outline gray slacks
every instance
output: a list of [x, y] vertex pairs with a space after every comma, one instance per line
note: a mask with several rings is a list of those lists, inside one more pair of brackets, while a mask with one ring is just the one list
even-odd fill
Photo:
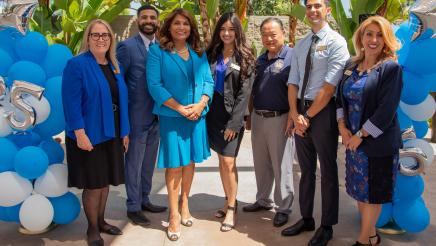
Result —
[[[263, 206], [271, 206], [273, 202], [270, 198], [274, 182], [274, 202], [277, 207], [275, 211], [290, 214], [293, 200], [293, 193], [288, 189], [283, 187], [293, 187], [292, 179], [283, 179], [281, 164], [285, 146], [287, 139], [285, 132], [288, 114], [284, 114], [277, 117], [265, 118], [253, 112], [251, 117], [252, 123], [252, 132], [251, 136], [252, 144], [254, 166], [257, 188], [256, 201]], [[290, 184], [282, 184], [282, 182], [287, 182]]]

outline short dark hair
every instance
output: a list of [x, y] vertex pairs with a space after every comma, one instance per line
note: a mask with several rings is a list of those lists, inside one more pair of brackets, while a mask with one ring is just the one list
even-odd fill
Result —
[[159, 12], [158, 11], [154, 6], [150, 5], [142, 5], [137, 11], [137, 16], [139, 16], [142, 11], [145, 10], [154, 10], [156, 12], [157, 16], [159, 16]]
[[[324, 2], [326, 6], [330, 6], [330, 0], [324, 0]], [[307, 0], [304, 0], [304, 4], [306, 5], [307, 4]]]
[[264, 19], [261, 24], [260, 27], [261, 32], [262, 31], [263, 26], [268, 23], [272, 22], [276, 22], [280, 27], [283, 32], [284, 30], [285, 32], [283, 23], [279, 18], [275, 17], [269, 17], [265, 19]]

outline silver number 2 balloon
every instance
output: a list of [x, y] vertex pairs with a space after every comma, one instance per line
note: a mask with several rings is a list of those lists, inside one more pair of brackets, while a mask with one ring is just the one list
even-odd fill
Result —
[[20, 130], [25, 130], [34, 125], [36, 121], [35, 110], [28, 104], [23, 100], [23, 95], [27, 94], [35, 97], [40, 100], [44, 91], [44, 88], [28, 82], [16, 80], [13, 84], [10, 91], [10, 103], [18, 109], [24, 113], [24, 120], [22, 121], [17, 120], [16, 112], [10, 112], [6, 117], [10, 126], [15, 129]]

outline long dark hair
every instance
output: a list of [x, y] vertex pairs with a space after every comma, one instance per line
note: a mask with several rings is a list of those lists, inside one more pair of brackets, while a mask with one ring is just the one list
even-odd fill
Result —
[[230, 21], [235, 29], [235, 47], [234, 54], [236, 61], [240, 64], [241, 68], [241, 78], [244, 79], [249, 76], [249, 71], [254, 72], [253, 68], [255, 63], [255, 57], [254, 57], [251, 49], [247, 43], [245, 35], [240, 21], [237, 15], [232, 12], [227, 12], [221, 16], [216, 25], [212, 38], [211, 42], [208, 47], [206, 51], [208, 58], [210, 64], [216, 62], [218, 55], [222, 53], [224, 45], [220, 37], [221, 27], [228, 21]]
[[184, 17], [188, 20], [190, 27], [190, 35], [186, 41], [196, 53], [200, 56], [202, 55], [203, 51], [201, 47], [200, 38], [196, 22], [191, 14], [187, 11], [181, 8], [176, 8], [171, 14], [166, 17], [163, 25], [159, 33], [159, 39], [160, 47], [163, 49], [171, 52], [174, 48], [174, 44], [169, 30], [172, 23], [176, 16], [179, 15]]

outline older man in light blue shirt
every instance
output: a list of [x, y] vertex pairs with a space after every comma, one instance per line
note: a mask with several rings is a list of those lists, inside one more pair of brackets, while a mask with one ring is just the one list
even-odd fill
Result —
[[308, 244], [315, 246], [327, 245], [333, 234], [332, 226], [338, 223], [338, 207], [339, 195], [337, 165], [336, 161], [338, 141], [338, 130], [336, 120], [336, 111], [333, 97], [345, 64], [349, 57], [346, 40], [336, 32], [331, 29], [326, 21], [326, 17], [331, 11], [328, 0], [306, 0], [306, 16], [311, 24], [312, 32], [299, 42], [294, 49], [291, 65], [291, 70], [288, 81], [288, 99], [291, 112], [288, 118], [288, 127], [294, 124], [295, 139], [301, 172], [301, 176], [299, 188], [299, 200], [302, 219], [295, 224], [283, 230], [281, 235], [288, 236], [294, 236], [305, 231], [312, 231], [316, 228], [313, 216], [314, 199], [316, 180], [317, 156], [320, 162], [321, 178], [322, 212], [321, 225]]

